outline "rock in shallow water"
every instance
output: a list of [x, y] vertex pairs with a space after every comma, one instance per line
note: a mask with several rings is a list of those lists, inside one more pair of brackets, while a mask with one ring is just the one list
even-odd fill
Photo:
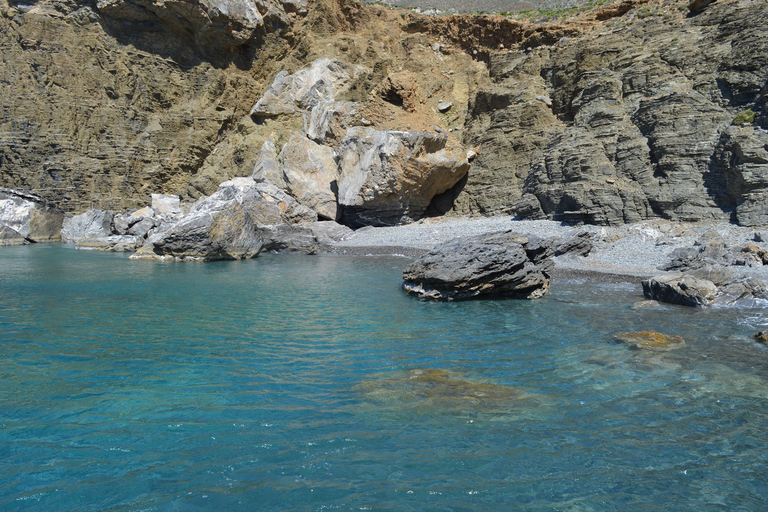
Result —
[[628, 332], [615, 335], [615, 339], [620, 342], [627, 344], [632, 349], [639, 350], [662, 351], [668, 351], [685, 346], [685, 342], [682, 337], [675, 335], [669, 335], [660, 333], [653, 331], [635, 331], [633, 332]]
[[502, 297], [532, 299], [542, 297], [548, 290], [551, 272], [554, 266], [552, 242], [531, 236], [523, 236], [511, 231], [500, 232], [453, 240], [439, 245], [403, 270], [403, 287], [406, 292], [424, 299], [441, 300], [461, 300], [482, 297]]

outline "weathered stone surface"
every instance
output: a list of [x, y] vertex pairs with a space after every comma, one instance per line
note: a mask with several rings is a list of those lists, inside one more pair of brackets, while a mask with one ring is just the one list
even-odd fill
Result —
[[454, 240], [437, 246], [403, 270], [403, 286], [407, 293], [423, 298], [437, 300], [458, 300], [485, 297], [538, 298], [544, 295], [548, 289], [551, 271], [554, 265], [551, 257], [553, 253], [549, 242], [532, 236], [519, 235], [511, 231]]
[[[766, 224], [765, 154], [765, 110], [764, 87], [768, 79], [768, 44], [764, 32], [768, 17], [766, 5], [733, 2], [712, 4], [703, 13], [664, 27], [648, 20], [620, 18], [618, 26], [596, 37], [523, 51], [489, 52], [490, 84], [481, 84], [471, 102], [463, 143], [467, 146], [483, 145], [455, 207], [455, 213], [514, 213], [523, 218], [546, 218], [603, 224], [632, 222], [656, 216], [685, 221], [720, 219], [751, 225]], [[735, 114], [749, 108], [757, 113], [753, 126], [730, 127]], [[546, 91], [552, 105], [538, 99]], [[644, 42], [640, 45], [626, 43], [633, 37]]]
[[593, 247], [590, 233], [584, 230], [567, 233], [562, 239], [553, 241], [553, 251], [555, 256], [571, 255], [572, 256], [588, 256]]
[[277, 150], [275, 144], [274, 137], [270, 136], [262, 145], [259, 155], [252, 174], [252, 178], [258, 182], [268, 182], [282, 189], [286, 187], [285, 179], [280, 169], [277, 161], [278, 157]]
[[686, 345], [684, 340], [681, 336], [664, 334], [653, 331], [634, 331], [624, 333], [616, 334], [615, 339], [619, 342], [627, 344], [631, 349], [638, 350], [660, 351], [662, 352], [676, 349]]
[[343, 222], [353, 227], [369, 225], [381, 226], [402, 224], [416, 220], [423, 216], [433, 197], [450, 189], [468, 172], [469, 164], [463, 157], [459, 158], [446, 149], [446, 136], [417, 132], [383, 131], [356, 127], [349, 130], [347, 136], [336, 150], [341, 173], [338, 184], [338, 202], [342, 209]]
[[288, 142], [283, 148], [278, 158], [278, 164], [283, 176], [287, 191], [301, 203], [315, 210], [321, 218], [329, 220], [339, 220], [341, 213], [338, 207], [336, 193], [338, 187], [339, 169], [334, 157], [334, 151], [329, 147], [318, 144], [298, 133], [294, 133]]
[[668, 276], [658, 276], [641, 282], [645, 297], [663, 302], [698, 307], [710, 305], [716, 298], [717, 287], [710, 281], [683, 274]]
[[19, 233], [6, 225], [0, 224], [0, 246], [19, 245], [29, 244], [29, 241]]
[[282, 71], [278, 74], [270, 88], [254, 106], [250, 112], [252, 116], [264, 117], [295, 113], [304, 111], [309, 112], [320, 103], [333, 101], [337, 94], [341, 93], [361, 73], [367, 72], [363, 67], [350, 65], [336, 59], [322, 58], [314, 61], [310, 67], [302, 69], [293, 74]]
[[330, 245], [334, 242], [340, 241], [354, 233], [353, 229], [333, 221], [319, 221], [310, 225], [310, 228], [318, 241], [319, 244], [324, 245]]
[[150, 258], [210, 261], [214, 260], [251, 258], [258, 255], [262, 247], [262, 240], [258, 235], [254, 223], [235, 198], [231, 194], [224, 193], [203, 199], [194, 205], [191, 211], [166, 231], [151, 236], [147, 241], [132, 257], [137, 258]]
[[62, 239], [70, 241], [92, 238], [101, 238], [113, 235], [113, 220], [115, 215], [113, 211], [109, 210], [90, 209], [83, 213], [64, 220], [61, 235]]
[[700, 269], [712, 266], [763, 266], [768, 259], [768, 251], [757, 244], [750, 243], [740, 247], [732, 247], [715, 232], [706, 234], [691, 247], [684, 247], [676, 249], [670, 254], [670, 261], [660, 268], [664, 270], [687, 271]]
[[[111, 19], [136, 24], [142, 23], [146, 24], [153, 23], [171, 35], [182, 36], [191, 35], [192, 42], [201, 46], [206, 45], [224, 49], [242, 45], [264, 31], [264, 18], [261, 13], [269, 13], [273, 21], [288, 22], [285, 3], [273, 0], [160, 0], [156, 1], [144, 0], [99, 0], [97, 6], [99, 11]], [[289, 10], [295, 10], [295, 5], [290, 5]]]
[[326, 100], [320, 102], [312, 108], [309, 118], [309, 125], [307, 129], [307, 136], [311, 139], [319, 143], [330, 142], [337, 142], [343, 139], [346, 134], [346, 129], [354, 123], [358, 108], [356, 102], [342, 101], [332, 101]]
[[64, 217], [64, 213], [57, 207], [43, 198], [31, 192], [4, 188], [0, 188], [0, 226], [6, 226], [5, 234], [6, 240], [11, 240], [19, 236], [23, 240], [36, 241], [44, 241], [59, 240]]
[[721, 191], [716, 198], [721, 204], [735, 205], [732, 219], [745, 226], [756, 226], [768, 224], [768, 152], [768, 131], [754, 126], [737, 127], [733, 126], [725, 130], [720, 137], [713, 160], [713, 166], [717, 180], [717, 189]]
[[134, 256], [138, 258], [170, 258], [188, 260], [242, 259], [255, 257], [262, 251], [315, 253], [318, 249], [318, 243], [309, 224], [317, 220], [317, 214], [269, 182], [256, 182], [251, 178], [236, 178], [221, 184], [219, 190], [212, 195], [198, 200], [182, 218], [166, 229], [150, 236], [145, 245], [138, 250]]
[[112, 235], [107, 237], [95, 238], [78, 239], [74, 242], [76, 248], [112, 252], [131, 252], [135, 251], [145, 243], [145, 237], [133, 235]]

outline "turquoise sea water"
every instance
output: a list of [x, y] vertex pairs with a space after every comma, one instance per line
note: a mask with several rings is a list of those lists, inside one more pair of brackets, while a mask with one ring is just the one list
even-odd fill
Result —
[[[262, 256], [255, 260], [204, 264], [131, 260], [123, 255], [83, 252], [55, 245], [0, 249], [0, 510], [204, 511], [367, 510], [759, 511], [768, 508], [768, 351], [749, 338], [768, 321], [762, 310], [696, 310], [679, 307], [632, 308], [642, 297], [638, 286], [555, 281], [550, 295], [538, 301], [419, 302], [399, 290], [403, 259], [329, 256]], [[670, 352], [634, 351], [612, 342], [615, 332], [649, 330], [684, 336], [687, 346]]]

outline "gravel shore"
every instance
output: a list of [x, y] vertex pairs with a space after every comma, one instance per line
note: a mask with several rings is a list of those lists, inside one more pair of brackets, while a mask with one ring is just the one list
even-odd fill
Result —
[[[533, 234], [540, 237], [563, 236], [570, 232], [584, 230], [590, 232], [594, 247], [590, 255], [586, 257], [563, 256], [556, 258], [556, 278], [587, 277], [604, 281], [633, 281], [665, 273], [658, 268], [670, 260], [670, 254], [675, 248], [689, 246], [707, 232], [715, 230], [733, 247], [755, 242], [755, 233], [763, 233], [755, 229], [724, 223], [682, 223], [657, 219], [615, 227], [591, 226], [570, 226], [554, 221], [521, 221], [508, 216], [484, 218], [433, 218], [402, 226], [359, 229], [331, 247], [333, 253], [373, 255], [395, 255], [410, 258], [417, 257], [438, 244], [456, 238], [510, 229], [523, 234]], [[768, 272], [765, 267], [739, 267], [738, 272], [768, 280]], [[768, 240], [768, 233], [764, 233], [763, 239]]]

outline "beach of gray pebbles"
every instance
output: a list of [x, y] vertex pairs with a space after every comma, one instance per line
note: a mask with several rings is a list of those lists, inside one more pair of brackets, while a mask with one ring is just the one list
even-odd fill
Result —
[[[670, 254], [675, 248], [692, 246], [699, 240], [715, 231], [732, 247], [741, 247], [750, 243], [768, 248], [768, 231], [722, 223], [685, 223], [656, 219], [616, 227], [596, 226], [572, 226], [548, 220], [522, 221], [508, 216], [483, 218], [429, 218], [408, 225], [393, 227], [367, 227], [358, 230], [333, 245], [332, 252], [377, 255], [392, 255], [414, 258], [443, 242], [457, 238], [511, 229], [522, 234], [531, 234], [544, 238], [556, 236], [562, 237], [572, 232], [586, 231], [590, 233], [594, 248], [588, 257], [564, 256], [556, 258], [556, 269], [561, 275], [584, 274], [602, 274], [606, 276], [623, 277], [629, 280], [663, 274], [659, 268], [670, 261]], [[768, 266], [758, 267], [738, 267], [737, 272], [768, 280]]]

